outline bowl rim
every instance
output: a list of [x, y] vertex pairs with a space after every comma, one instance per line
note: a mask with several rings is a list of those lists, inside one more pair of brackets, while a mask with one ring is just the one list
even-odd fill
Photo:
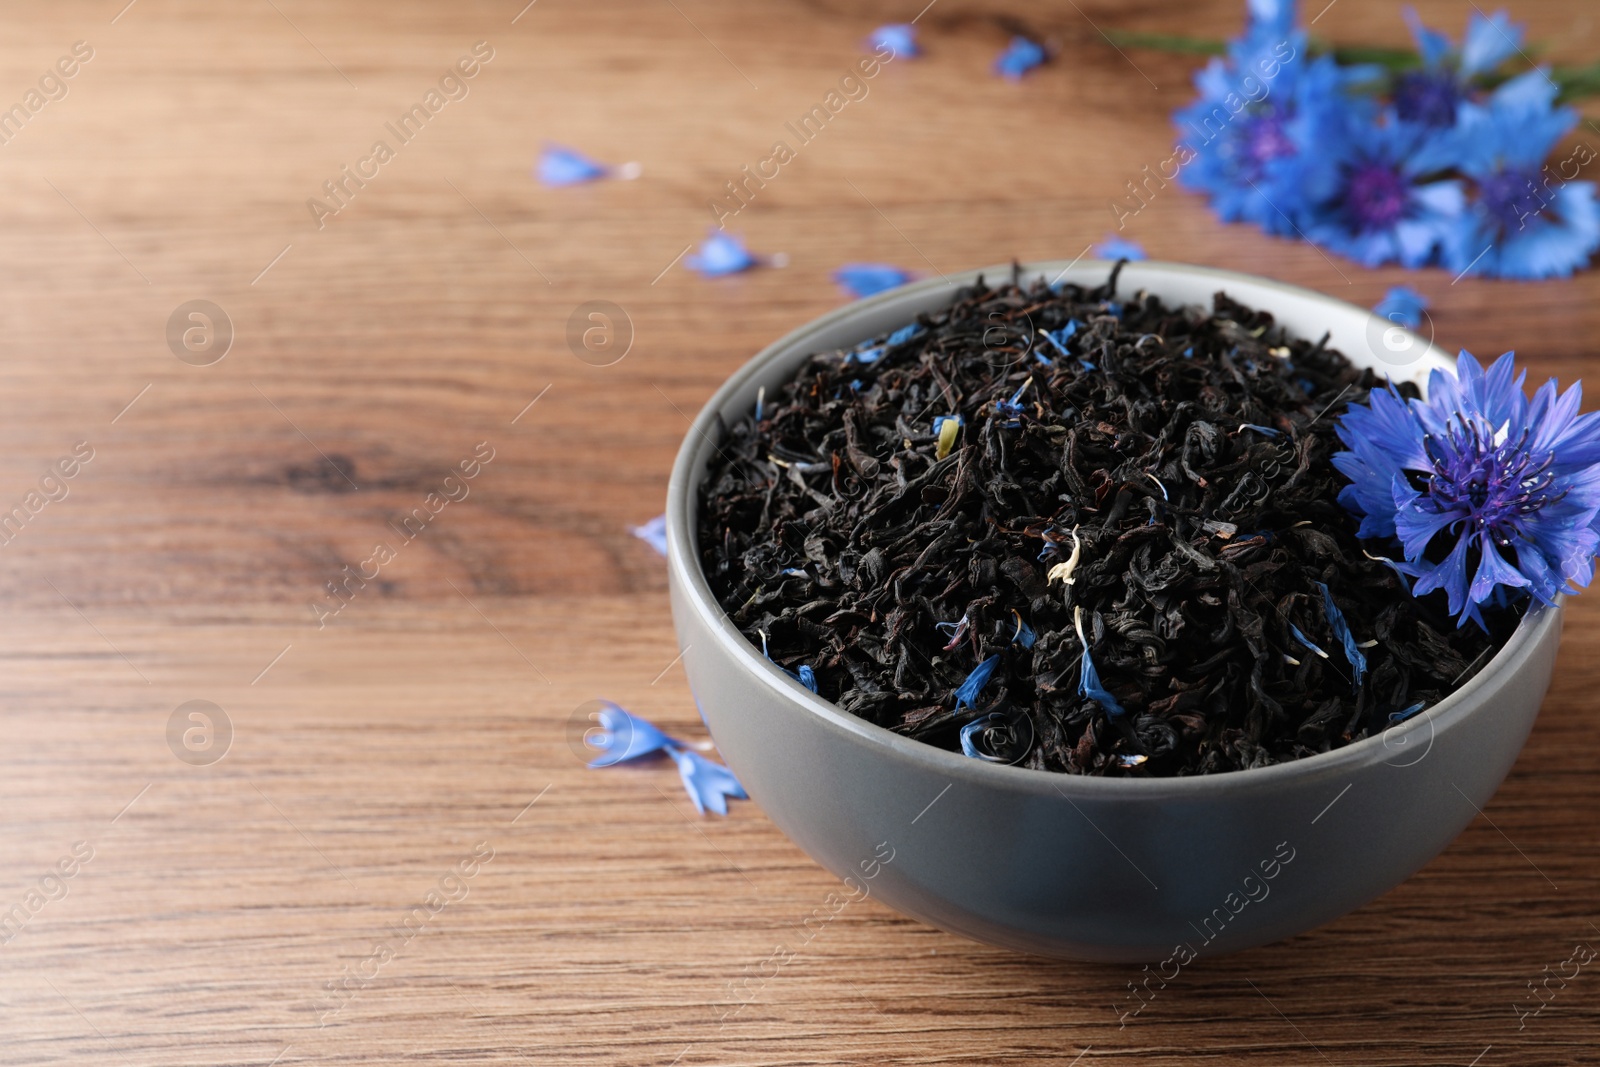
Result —
[[[682, 600], [748, 678], [828, 728], [957, 781], [1016, 792], [1093, 798], [1188, 799], [1278, 787], [1290, 780], [1336, 778], [1379, 762], [1402, 768], [1410, 763], [1390, 763], [1382, 754], [1408, 751], [1426, 728], [1429, 748], [1439, 735], [1488, 705], [1479, 696], [1530, 660], [1559, 631], [1562, 608], [1533, 606], [1501, 649], [1472, 678], [1435, 705], [1386, 731], [1329, 751], [1263, 767], [1182, 777], [1118, 778], [1071, 774], [978, 760], [897, 733], [856, 716], [805, 688], [791, 675], [755, 651], [712, 594], [701, 567], [690, 521], [699, 484], [690, 475], [706, 450], [715, 447], [721, 412], [750, 379], [762, 374], [768, 364], [814, 335], [913, 293], [969, 284], [980, 276], [1009, 275], [1016, 264], [1003, 264], [914, 282], [847, 305], [810, 320], [760, 350], [724, 381], [699, 410], [674, 460], [668, 491], [666, 522], [668, 570]], [[1211, 278], [1225, 289], [1228, 283], [1243, 283], [1383, 320], [1368, 310], [1313, 290], [1246, 273], [1183, 263], [1141, 260], [1137, 270]], [[1021, 275], [1109, 273], [1114, 261], [1082, 257], [1071, 261], [1041, 261], [1020, 265]], [[1434, 343], [1425, 341], [1423, 360], [1431, 366], [1450, 366], [1450, 360]]]

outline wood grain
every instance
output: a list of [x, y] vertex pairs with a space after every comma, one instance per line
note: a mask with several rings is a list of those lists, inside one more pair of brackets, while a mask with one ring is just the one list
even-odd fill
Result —
[[[696, 818], [667, 765], [586, 771], [567, 745], [569, 715], [602, 694], [689, 736], [704, 736], [675, 655], [660, 561], [626, 529], [656, 514], [687, 417], [754, 349], [841, 302], [827, 274], [847, 260], [887, 260], [927, 274], [1019, 258], [1072, 257], [1112, 227], [1111, 198], [1171, 147], [1166, 115], [1187, 96], [1188, 61], [1105, 48], [1094, 26], [1231, 33], [1240, 3], [940, 3], [923, 14], [925, 60], [893, 64], [735, 220], [756, 251], [788, 253], [792, 265], [709, 283], [671, 263], [712, 221], [705, 203], [838, 80], [874, 24], [913, 17], [919, 4], [657, 0], [346, 4], [77, 1], [11, 6], [0, 51], [0, 102], [19, 99], [80, 39], [95, 55], [0, 153], [0, 512], [23, 500], [52, 462], [86, 440], [95, 458], [1, 550], [0, 914], [27, 899], [80, 841], [94, 853], [0, 948], [0, 1064], [543, 1063], [557, 1064], [1137, 1063], [1548, 1064], [1595, 1062], [1600, 976], [1585, 971], [1519, 1030], [1528, 982], [1599, 936], [1595, 702], [1600, 606], [1574, 604], [1556, 681], [1529, 746], [1493, 803], [1447, 852], [1401, 888], [1330, 927], [1240, 956], [1197, 963], [1121, 1027], [1135, 968], [1050, 963], [967, 943], [864, 901], [839, 914], [734, 1015], [744, 980], [836, 886], [749, 803], [724, 820]], [[1155, 256], [1268, 273], [1366, 305], [1403, 279], [1429, 292], [1439, 339], [1489, 355], [1516, 346], [1536, 372], [1572, 379], [1590, 368], [1600, 324], [1600, 275], [1530, 287], [1370, 270], [1212, 219], [1193, 196], [1166, 189], [1129, 226]], [[320, 231], [304, 204], [479, 40], [493, 60]], [[314, 604], [478, 445], [495, 459], [320, 630]], [[644, 179], [549, 191], [528, 173], [543, 139], [643, 165]], [[567, 317], [596, 298], [624, 307], [636, 336], [626, 359], [594, 368], [567, 349]], [[217, 703], [234, 729], [227, 757], [207, 767], [180, 763], [165, 739], [173, 709], [192, 699]], [[168, 316], [198, 298], [223, 307], [236, 335], [220, 363], [191, 367], [167, 349]], [[1559, 61], [1600, 52], [1588, 5], [1529, 0], [1516, 12]], [[1060, 61], [1016, 86], [987, 73], [1011, 17], [1052, 38]], [[1404, 30], [1391, 4], [1340, 0], [1316, 26], [1334, 39], [1401, 41]], [[442, 885], [451, 899], [407, 938], [390, 932]], [[1431, 2], [1423, 15], [1458, 27], [1468, 6]], [[342, 1007], [325, 988], [349, 971], [365, 974]], [[494, 858], [445, 883], [483, 842]]]

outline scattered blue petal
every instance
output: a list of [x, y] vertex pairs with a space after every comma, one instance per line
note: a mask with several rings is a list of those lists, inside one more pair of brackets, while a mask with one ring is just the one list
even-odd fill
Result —
[[1416, 702], [1408, 707], [1392, 713], [1389, 717], [1390, 724], [1397, 724], [1405, 721], [1425, 708], [1425, 702]]
[[902, 344], [916, 336], [923, 328], [918, 324], [912, 323], [897, 330], [890, 334], [886, 340], [886, 345], [897, 345]]
[[1281, 436], [1281, 431], [1272, 428], [1259, 425], [1246, 423], [1240, 425], [1240, 430], [1248, 429], [1269, 437], [1275, 438]]
[[1367, 674], [1367, 660], [1354, 637], [1343, 614], [1335, 602], [1328, 585], [1318, 582], [1323, 597], [1325, 612], [1334, 636], [1340, 641], [1345, 655], [1352, 669], [1354, 687], [1359, 688]]
[[583, 738], [588, 746], [600, 750], [600, 754], [589, 761], [588, 766], [592, 768], [607, 767], [679, 744], [650, 722], [629, 712], [617, 705], [608, 702], [597, 714], [598, 726], [590, 729]]
[[997, 758], [980, 750], [975, 743], [975, 736], [989, 727], [1004, 721], [1004, 716], [998, 713], [989, 713], [980, 717], [965, 725], [959, 730], [961, 751], [968, 757], [996, 763]]
[[1036, 633], [1018, 613], [1013, 612], [1016, 617], [1017, 627], [1013, 638], [1014, 642], [1021, 645], [1024, 649], [1031, 650], [1035, 645], [1037, 638]]
[[545, 184], [551, 186], [564, 186], [592, 181], [607, 177], [611, 172], [611, 168], [590, 159], [572, 149], [553, 144], [546, 144], [541, 151], [537, 169], [539, 179]]
[[892, 52], [895, 58], [910, 58], [921, 54], [915, 38], [916, 30], [912, 24], [888, 24], [874, 29], [868, 39], [868, 44], [873, 51], [880, 52], [887, 50]]
[[955, 691], [955, 706], [958, 710], [964, 704], [975, 707], [978, 695], [993, 674], [1000, 660], [1000, 654], [993, 654], [978, 665]]
[[796, 675], [801, 684], [814, 694], [820, 693], [813, 668], [808, 665], [801, 665], [798, 670]]
[[876, 346], [862, 349], [846, 354], [845, 363], [868, 364], [873, 363], [882, 357], [885, 351], [885, 346]]
[[689, 749], [669, 746], [667, 750], [676, 763], [684, 786], [699, 813], [704, 814], [709, 810], [719, 815], [727, 815], [727, 798], [748, 799], [748, 794], [730, 770]]
[[1008, 426], [1018, 425], [1017, 420], [1025, 409], [1021, 401], [1024, 393], [1031, 383], [1031, 377], [1023, 383], [1008, 400], [998, 401], [995, 406], [997, 413], [1009, 418]]
[[[1032, 745], [1032, 723], [1026, 716], [1013, 709], [1008, 712], [996, 711], [981, 716], [962, 727], [959, 733], [962, 752], [967, 757], [994, 763], [1013, 763], [1023, 757]], [[1025, 725], [1029, 728], [1025, 741], [1018, 728]]]
[[1288, 627], [1295, 639], [1318, 656], [1324, 659], [1330, 659], [1328, 653], [1313, 642], [1291, 622]]
[[1397, 286], [1389, 289], [1385, 296], [1373, 309], [1374, 313], [1396, 325], [1415, 331], [1422, 325], [1424, 311], [1431, 305], [1425, 296], [1415, 290], [1405, 286]]
[[933, 433], [937, 436], [940, 432], [943, 425], [946, 421], [953, 420], [957, 426], [964, 426], [964, 421], [962, 415], [957, 414], [953, 415], [941, 415], [934, 418], [932, 423]]
[[722, 231], [713, 231], [701, 245], [696, 253], [686, 257], [685, 264], [707, 277], [717, 277], [742, 272], [758, 265], [758, 261], [737, 237]]
[[1021, 79], [1024, 74], [1045, 62], [1046, 54], [1042, 46], [1026, 37], [1014, 36], [1006, 48], [996, 60], [994, 66], [995, 73], [1010, 80], [1016, 81]]
[[632, 534], [645, 542], [663, 557], [667, 556], [666, 515], [660, 515], [639, 526], [633, 526], [629, 528]]
[[833, 272], [832, 279], [856, 299], [865, 298], [906, 284], [912, 278], [909, 273], [893, 265], [877, 263], [859, 263], [844, 265]]
[[[1050, 342], [1062, 357], [1069, 359], [1073, 357], [1065, 346], [1066, 341], [1076, 334], [1079, 327], [1075, 319], [1069, 321], [1066, 325], [1054, 331], [1040, 331], [1041, 335]], [[1039, 357], [1049, 364], [1050, 360]]]
[[1142, 245], [1135, 241], [1121, 238], [1114, 235], [1109, 235], [1093, 248], [1093, 254], [1099, 258], [1115, 260], [1127, 259], [1131, 261], [1146, 260], [1148, 256]]
[[1109, 716], [1116, 717], [1125, 714], [1125, 710], [1110, 692], [1104, 688], [1094, 664], [1089, 649], [1085, 646], [1081, 660], [1079, 690], [1080, 695], [1096, 701], [1106, 712]]

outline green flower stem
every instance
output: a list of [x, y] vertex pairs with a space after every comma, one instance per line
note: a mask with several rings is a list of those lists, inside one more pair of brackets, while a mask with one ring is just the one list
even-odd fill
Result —
[[[1228, 41], [1146, 31], [1106, 30], [1102, 35], [1115, 47], [1143, 48], [1177, 54], [1212, 56], [1227, 54]], [[1355, 45], [1334, 46], [1313, 39], [1310, 48], [1312, 55], [1330, 54], [1340, 63], [1350, 65], [1375, 65], [1393, 74], [1420, 67], [1420, 58], [1413, 50]], [[1587, 65], [1551, 67], [1550, 76], [1560, 88], [1560, 98], [1563, 102], [1600, 96], [1600, 60]], [[1492, 85], [1505, 81], [1504, 77], [1485, 79]]]

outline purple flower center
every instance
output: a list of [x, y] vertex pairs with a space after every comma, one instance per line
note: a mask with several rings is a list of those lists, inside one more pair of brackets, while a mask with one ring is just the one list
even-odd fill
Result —
[[1353, 230], [1361, 232], [1389, 229], [1403, 217], [1407, 205], [1408, 181], [1391, 165], [1372, 162], [1363, 162], [1355, 166], [1348, 176], [1344, 197], [1345, 212]]
[[1434, 471], [1422, 476], [1425, 507], [1439, 514], [1454, 514], [1467, 524], [1466, 534], [1488, 532], [1500, 546], [1510, 546], [1513, 536], [1520, 535], [1520, 519], [1560, 500], [1564, 493], [1552, 493], [1554, 454], [1536, 456], [1526, 451], [1527, 429], [1517, 441], [1502, 439], [1482, 421], [1458, 417], [1450, 423], [1447, 435], [1425, 434], [1422, 444]]
[[1447, 128], [1455, 124], [1458, 104], [1463, 97], [1454, 74], [1442, 71], [1414, 71], [1400, 75], [1396, 83], [1395, 104], [1400, 119], [1433, 128]]
[[1253, 119], [1246, 128], [1244, 138], [1244, 155], [1248, 166], [1252, 166], [1257, 174], [1269, 162], [1295, 154], [1296, 147], [1284, 131], [1284, 118], [1275, 114], [1264, 114]]
[[1523, 230], [1528, 220], [1541, 216], [1546, 202], [1537, 194], [1536, 173], [1530, 169], [1514, 168], [1499, 171], [1481, 180], [1478, 187], [1479, 201], [1503, 234]]

